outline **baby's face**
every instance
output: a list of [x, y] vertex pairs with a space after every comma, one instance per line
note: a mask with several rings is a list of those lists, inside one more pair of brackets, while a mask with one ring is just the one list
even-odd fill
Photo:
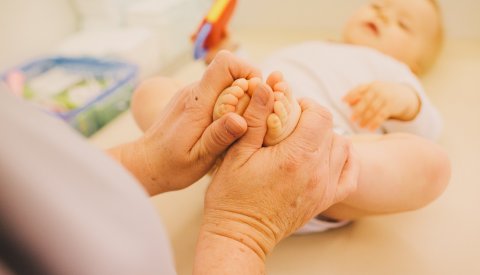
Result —
[[367, 5], [361, 8], [349, 19], [343, 33], [344, 42], [353, 44], [366, 46], [374, 48], [407, 64], [414, 71], [418, 69], [418, 63], [421, 57], [425, 52], [433, 49], [434, 38], [438, 31], [439, 25], [439, 16], [435, 7], [429, 0], [374, 0]]

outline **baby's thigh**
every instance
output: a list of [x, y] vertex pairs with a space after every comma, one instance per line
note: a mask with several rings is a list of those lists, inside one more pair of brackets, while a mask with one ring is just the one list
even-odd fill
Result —
[[[325, 214], [329, 217], [337, 219], [354, 219], [369, 215], [388, 214], [413, 210], [425, 205], [428, 201], [430, 196], [424, 195], [433, 192], [425, 191], [431, 189], [430, 177], [425, 171], [435, 171], [434, 167], [427, 169], [422, 168], [436, 154], [429, 152], [429, 145], [415, 136], [401, 133], [385, 134], [364, 134], [347, 136], [352, 142], [352, 147], [360, 164], [360, 171], [357, 190], [340, 203], [331, 207]], [[438, 193], [434, 189], [433, 194]]]
[[147, 80], [141, 83], [137, 88], [133, 95], [132, 100], [132, 106], [137, 105], [154, 104], [167, 103], [179, 89], [184, 86], [178, 81], [172, 78], [162, 77], [156, 77]]
[[140, 84], [132, 96], [131, 107], [131, 111], [134, 118], [139, 127], [144, 131], [149, 128], [156, 118], [168, 103], [183, 85], [178, 81], [174, 79], [165, 77], [154, 77], [156, 78], [149, 79]]

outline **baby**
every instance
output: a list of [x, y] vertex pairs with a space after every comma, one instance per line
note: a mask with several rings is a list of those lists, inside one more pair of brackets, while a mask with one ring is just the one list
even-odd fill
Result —
[[[358, 10], [348, 21], [343, 34], [343, 43], [309, 42], [282, 50], [270, 56], [260, 67], [266, 75], [274, 70], [282, 71], [285, 76], [285, 80], [277, 73], [271, 83], [287, 81], [297, 96], [314, 98], [328, 107], [333, 113], [339, 127], [351, 134], [372, 131], [379, 133], [390, 132], [409, 132], [429, 138], [436, 138], [440, 131], [440, 118], [426, 97], [420, 84], [413, 73], [419, 74], [425, 72], [433, 62], [441, 46], [442, 36], [441, 22], [437, 4], [432, 0], [416, 1], [418, 0], [388, 1], [377, 0]], [[233, 110], [232, 104], [227, 108], [219, 106], [232, 102], [231, 95], [227, 93], [219, 98], [217, 118], [223, 111]], [[280, 106], [282, 101], [278, 101], [276, 111], [288, 109]], [[294, 120], [299, 115], [294, 112], [288, 120]], [[287, 88], [286, 82], [279, 87]], [[279, 120], [272, 117], [271, 122]], [[299, 108], [292, 108], [293, 112]]]
[[[261, 65], [264, 75], [269, 75], [266, 82], [274, 92], [275, 100], [273, 112], [266, 121], [268, 128], [264, 141], [265, 146], [274, 145], [286, 138], [295, 128], [300, 116], [301, 110], [292, 92], [297, 96], [313, 98], [331, 111], [336, 132], [350, 138], [361, 162], [361, 172], [357, 191], [342, 202], [333, 206], [303, 227], [299, 233], [315, 232], [345, 225], [349, 221], [368, 215], [394, 213], [416, 209], [426, 205], [442, 193], [449, 180], [449, 160], [440, 149], [421, 137], [433, 139], [439, 136], [441, 124], [440, 117], [429, 101], [415, 75], [425, 72], [431, 65], [440, 49], [442, 38], [442, 27], [439, 9], [435, 0], [375, 0], [361, 8], [350, 18], [344, 30], [342, 43], [322, 42], [309, 42], [281, 50], [273, 54]], [[237, 79], [219, 97], [212, 112], [214, 121], [229, 112], [243, 113], [259, 79]], [[165, 94], [179, 89], [178, 85], [171, 80], [161, 79], [151, 86], [139, 89], [133, 98], [132, 111], [139, 125], [145, 129], [151, 124], [153, 114], [158, 113], [159, 106], [151, 106], [161, 96], [154, 92], [154, 86]]]

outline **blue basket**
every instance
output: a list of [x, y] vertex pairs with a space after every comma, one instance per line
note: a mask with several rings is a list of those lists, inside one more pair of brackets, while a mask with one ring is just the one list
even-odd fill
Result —
[[25, 79], [25, 83], [34, 78], [52, 69], [59, 68], [73, 74], [77, 74], [82, 77], [106, 79], [108, 78], [110, 83], [96, 96], [83, 104], [70, 110], [57, 111], [47, 110], [49, 112], [62, 119], [86, 136], [90, 136], [118, 115], [129, 107], [131, 95], [137, 83], [138, 71], [137, 67], [129, 63], [120, 61], [85, 57], [78, 58], [70, 57], [51, 57], [36, 60], [9, 70], [2, 75], [2, 78], [5, 82], [10, 73], [15, 72], [20, 72]]

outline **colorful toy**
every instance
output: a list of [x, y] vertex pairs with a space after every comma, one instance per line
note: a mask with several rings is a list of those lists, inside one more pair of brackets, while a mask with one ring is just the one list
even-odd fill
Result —
[[226, 36], [226, 28], [234, 11], [237, 0], [216, 0], [210, 9], [207, 15], [203, 20], [195, 35], [193, 36], [194, 44], [194, 58], [199, 59], [204, 57], [209, 49], [216, 47]]

